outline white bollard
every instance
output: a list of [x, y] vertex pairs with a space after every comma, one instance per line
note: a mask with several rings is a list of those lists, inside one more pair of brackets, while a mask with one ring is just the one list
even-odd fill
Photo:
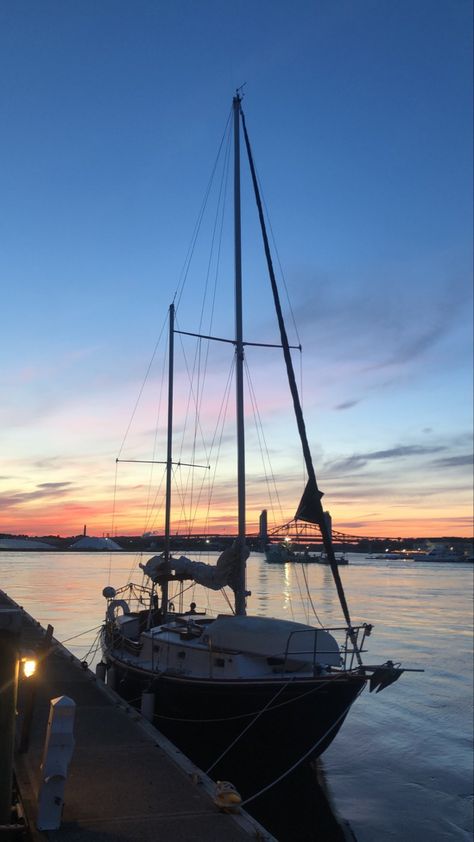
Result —
[[107, 684], [111, 690], [116, 690], [117, 680], [116, 668], [113, 666], [109, 666], [106, 674]]
[[154, 692], [144, 691], [141, 698], [141, 713], [144, 718], [150, 722], [153, 722], [154, 715], [155, 697]]
[[68, 767], [74, 747], [73, 731], [76, 705], [74, 701], [65, 695], [51, 700], [44, 752], [41, 767], [41, 779], [38, 803], [37, 829], [41, 831], [55, 830], [60, 827], [64, 801], [64, 791]]
[[106, 665], [105, 663], [101, 661], [96, 666], [95, 672], [97, 679], [102, 680], [100, 681], [105, 682], [106, 676]]

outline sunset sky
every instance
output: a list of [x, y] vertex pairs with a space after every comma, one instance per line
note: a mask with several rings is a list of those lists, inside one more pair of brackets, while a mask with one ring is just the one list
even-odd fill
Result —
[[[89, 534], [139, 532], [161, 525], [148, 515], [163, 469], [146, 466], [119, 465], [116, 484], [116, 458], [164, 459], [164, 440], [154, 434], [163, 360], [158, 352], [135, 414], [134, 409], [157, 341], [166, 342], [165, 314], [176, 290], [236, 87], [245, 83], [243, 106], [298, 335], [290, 322], [290, 342], [303, 344], [302, 375], [305, 418], [318, 478], [336, 529], [361, 536], [472, 536], [472, 5], [470, 0], [242, 0], [230, 3], [213, 0], [80, 0], [19, 0], [0, 6], [0, 149], [1, 407], [0, 532], [73, 535], [87, 525]], [[278, 352], [248, 348], [247, 356], [275, 477], [282, 483], [280, 516], [292, 517], [303, 488], [302, 463]], [[266, 295], [259, 288], [265, 281], [254, 209], [244, 223], [244, 301], [248, 341], [278, 341]], [[249, 527], [254, 531], [261, 508], [272, 510], [247, 399]], [[234, 453], [223, 438], [224, 472], [214, 491], [210, 528], [234, 529]], [[178, 316], [181, 329], [197, 330], [201, 304], [196, 291], [206, 272], [205, 240], [188, 280]], [[232, 288], [226, 309], [224, 290], [232, 281], [232, 253], [223, 258], [213, 330], [218, 336], [232, 336]], [[212, 396], [203, 406], [204, 425], [210, 426], [221, 399], [216, 375]], [[213, 363], [225, 382], [233, 347], [219, 345]], [[195, 528], [206, 514], [201, 502]], [[222, 252], [231, 243], [226, 226]], [[243, 187], [245, 215], [250, 188]]]

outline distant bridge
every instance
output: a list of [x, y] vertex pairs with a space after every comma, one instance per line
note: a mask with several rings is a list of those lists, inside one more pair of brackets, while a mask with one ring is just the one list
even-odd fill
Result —
[[[283, 540], [287, 539], [293, 542], [310, 544], [321, 543], [322, 537], [320, 529], [317, 525], [294, 520], [270, 530], [268, 530], [268, 540]], [[402, 538], [391, 538], [380, 536], [368, 536], [357, 534], [351, 534], [332, 529], [331, 532], [333, 542], [339, 544], [354, 544], [362, 541], [367, 542], [399, 542], [403, 540]]]
[[[321, 545], [323, 540], [319, 526], [315, 524], [293, 520], [281, 525], [267, 529], [261, 520], [259, 532], [247, 533], [247, 541], [254, 546], [259, 543], [263, 545], [269, 542], [284, 541], [307, 546]], [[191, 544], [214, 545], [225, 546], [237, 538], [237, 534], [229, 534], [203, 532], [187, 533], [183, 532], [170, 535], [170, 543], [172, 548], [178, 545]], [[341, 545], [357, 544], [361, 542], [373, 542], [392, 543], [401, 542], [403, 538], [398, 538], [378, 536], [369, 536], [348, 533], [333, 529], [331, 533], [334, 544]], [[161, 545], [164, 541], [164, 535], [153, 533], [147, 533], [142, 539]]]

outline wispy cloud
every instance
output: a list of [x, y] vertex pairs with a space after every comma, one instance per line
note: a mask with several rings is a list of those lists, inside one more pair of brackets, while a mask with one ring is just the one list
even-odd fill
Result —
[[43, 489], [54, 491], [60, 490], [68, 487], [74, 484], [70, 482], [46, 482], [38, 484], [38, 488]]
[[432, 465], [435, 468], [442, 468], [461, 467], [466, 466], [473, 467], [473, 454], [461, 454], [461, 455], [446, 457], [439, 459], [433, 460]]
[[328, 464], [325, 468], [325, 474], [343, 473], [357, 471], [366, 466], [368, 462], [406, 458], [417, 456], [424, 456], [444, 451], [446, 447], [441, 445], [430, 446], [418, 445], [401, 445], [389, 449], [356, 454]]
[[[469, 294], [463, 274], [453, 277], [449, 269], [441, 269], [436, 277], [432, 266], [418, 267], [402, 266], [383, 269], [383, 277], [379, 277], [374, 267], [372, 274], [357, 279], [356, 285], [350, 277], [339, 277], [336, 281], [317, 270], [307, 270], [294, 280], [299, 286], [298, 298], [301, 303], [294, 308], [295, 318], [303, 337], [303, 347], [310, 348], [314, 346], [314, 335], [318, 336], [317, 355], [331, 363], [344, 360], [366, 375], [391, 368], [390, 379], [397, 378], [406, 367], [422, 359], [426, 362], [432, 350], [443, 343], [448, 335], [454, 333], [465, 320], [466, 304]], [[336, 408], [346, 409], [346, 405], [342, 402]]]
[[34, 490], [25, 492], [23, 491], [0, 492], [0, 509], [6, 509], [23, 505], [29, 503], [47, 498], [53, 498], [58, 499], [68, 496], [74, 483], [66, 482], [58, 482], [56, 483], [42, 483], [36, 486]]
[[339, 411], [349, 409], [357, 405], [361, 401], [357, 400], [349, 400], [344, 402], [343, 402], [335, 406], [334, 409]]

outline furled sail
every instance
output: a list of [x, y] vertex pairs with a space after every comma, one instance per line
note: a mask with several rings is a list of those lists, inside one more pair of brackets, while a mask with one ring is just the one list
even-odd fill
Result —
[[164, 556], [153, 556], [144, 564], [139, 564], [145, 574], [149, 576], [153, 582], [158, 582], [170, 573], [174, 574], [179, 579], [190, 579], [203, 586], [213, 590], [219, 590], [227, 585], [234, 591], [238, 588], [239, 578], [239, 569], [243, 555], [246, 561], [249, 554], [249, 549], [245, 546], [242, 554], [238, 538], [232, 544], [222, 552], [215, 565], [208, 564], [198, 561], [194, 561], [183, 555], [177, 558], [169, 557], [168, 561]]
[[320, 525], [322, 511], [320, 502], [324, 494], [318, 489], [314, 480], [311, 477], [308, 481], [304, 491], [294, 519], [312, 523]]

